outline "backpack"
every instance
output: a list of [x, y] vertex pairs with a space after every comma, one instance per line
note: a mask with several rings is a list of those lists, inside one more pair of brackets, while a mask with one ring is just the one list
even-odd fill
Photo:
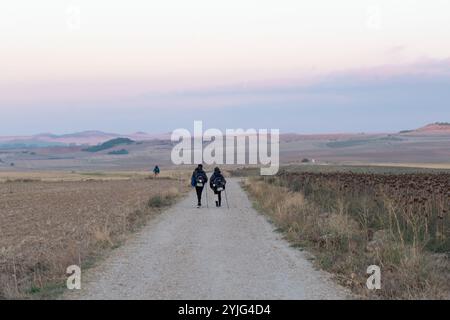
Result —
[[195, 177], [194, 175], [195, 186], [198, 187], [203, 187], [205, 182], [205, 180], [203, 176], [200, 172], [196, 172]]
[[223, 191], [225, 188], [225, 181], [223, 177], [221, 176], [217, 176], [214, 180], [215, 187], [216, 191]]

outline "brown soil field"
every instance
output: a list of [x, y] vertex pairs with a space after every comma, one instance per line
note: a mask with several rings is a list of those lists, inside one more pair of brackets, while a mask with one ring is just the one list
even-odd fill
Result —
[[[146, 171], [65, 171], [50, 171], [0, 171], [0, 182], [36, 182], [40, 181], [45, 182], [81, 181], [98, 180], [104, 181], [137, 179], [142, 178], [154, 178], [153, 174], [150, 170]], [[159, 178], [163, 178], [178, 179], [184, 176], [185, 178], [189, 176], [193, 169], [179, 170], [169, 170], [165, 169], [160, 173]]]
[[141, 177], [116, 180], [95, 179], [71, 181], [9, 180], [0, 184], [0, 298], [25, 298], [48, 294], [52, 286], [55, 290], [65, 284], [67, 266], [75, 264], [84, 267], [89, 265], [108, 249], [116, 247], [126, 239], [127, 235], [143, 224], [147, 219], [161, 210], [187, 189], [187, 182], [169, 178], [151, 179]]

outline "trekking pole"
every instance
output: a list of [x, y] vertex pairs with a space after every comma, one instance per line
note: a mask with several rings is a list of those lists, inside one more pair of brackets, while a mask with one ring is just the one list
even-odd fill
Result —
[[228, 210], [229, 208], [229, 207], [227, 195], [226, 189], [224, 189], [225, 196], [227, 205]]
[[205, 186], [206, 192], [206, 196], [207, 208], [209, 208], [208, 197], [208, 193], [207, 189], [208, 191], [208, 186], [207, 185]]

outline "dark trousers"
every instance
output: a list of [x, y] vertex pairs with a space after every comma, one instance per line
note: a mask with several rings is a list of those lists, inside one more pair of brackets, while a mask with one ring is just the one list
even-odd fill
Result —
[[196, 192], [198, 201], [198, 204], [201, 204], [201, 200], [202, 192], [204, 187], [194, 187], [196, 188]]
[[220, 207], [221, 205], [221, 199], [222, 201], [221, 195], [221, 191], [215, 191], [213, 192], [217, 195], [218, 199], [218, 203]]
[[221, 205], [221, 199], [222, 201], [221, 195], [221, 191], [218, 191], [217, 196], [218, 194], [218, 201], [220, 207]]

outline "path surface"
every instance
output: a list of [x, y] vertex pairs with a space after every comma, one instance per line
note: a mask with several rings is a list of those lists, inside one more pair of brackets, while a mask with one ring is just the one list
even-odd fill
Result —
[[314, 269], [304, 253], [290, 246], [264, 217], [253, 209], [250, 201], [235, 179], [229, 179], [227, 187], [230, 209], [212, 207], [212, 192], [208, 190], [210, 207], [195, 208], [195, 192], [191, 192], [189, 196], [150, 222], [143, 230], [121, 247], [113, 251], [111, 255], [98, 266], [83, 274], [81, 290], [68, 293], [63, 298], [74, 299], [343, 299], [347, 297], [347, 292], [332, 282], [327, 274]]

